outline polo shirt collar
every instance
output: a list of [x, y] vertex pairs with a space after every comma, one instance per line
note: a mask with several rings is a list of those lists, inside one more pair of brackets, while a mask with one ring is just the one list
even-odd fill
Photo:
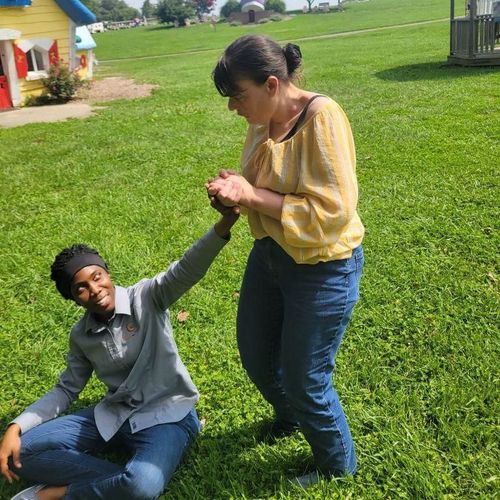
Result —
[[131, 311], [130, 302], [127, 289], [120, 286], [115, 286], [115, 312], [107, 324], [103, 323], [96, 318], [94, 314], [90, 313], [86, 313], [86, 324], [85, 331], [95, 333], [100, 332], [113, 322], [117, 315], [124, 315], [131, 316]]

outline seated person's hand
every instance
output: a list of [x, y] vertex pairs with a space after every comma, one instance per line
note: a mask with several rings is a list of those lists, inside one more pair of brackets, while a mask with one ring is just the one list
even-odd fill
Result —
[[16, 423], [8, 427], [2, 439], [0, 446], [0, 469], [1, 473], [10, 484], [15, 480], [19, 480], [19, 478], [9, 467], [8, 461], [11, 457], [15, 467], [20, 468], [21, 464], [20, 458], [21, 442], [19, 435], [20, 430]]
[[219, 177], [216, 179], [210, 180], [205, 184], [212, 208], [216, 209], [222, 216], [226, 216], [233, 215], [239, 216], [240, 212], [240, 207], [236, 204], [225, 204], [216, 196], [220, 193], [221, 187], [218, 183], [216, 186], [215, 182]]
[[230, 207], [238, 205], [243, 191], [240, 183], [227, 179], [225, 179], [218, 177], [209, 183], [207, 190], [209, 196], [215, 196], [225, 207]]

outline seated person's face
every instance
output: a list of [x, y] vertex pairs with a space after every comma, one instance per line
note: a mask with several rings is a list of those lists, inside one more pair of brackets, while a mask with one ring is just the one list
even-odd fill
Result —
[[71, 285], [71, 292], [75, 302], [94, 314], [99, 317], [104, 319], [108, 319], [113, 315], [115, 308], [115, 288], [108, 272], [100, 266], [95, 265], [91, 265], [83, 268], [74, 275]]

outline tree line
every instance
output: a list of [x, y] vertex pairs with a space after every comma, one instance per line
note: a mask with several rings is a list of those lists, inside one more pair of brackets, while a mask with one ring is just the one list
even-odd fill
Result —
[[[124, 0], [82, 0], [85, 5], [96, 15], [98, 21], [124, 21], [139, 17], [145, 17], [147, 18], [156, 17], [163, 23], [172, 23], [181, 26], [185, 25], [187, 19], [192, 19], [196, 17], [201, 20], [204, 15], [212, 12], [215, 6], [215, 0], [159, 0], [157, 4], [153, 4], [150, 0], [144, 0], [141, 11], [127, 5]], [[234, 12], [241, 12], [241, 6], [239, 0], [228, 0], [221, 9], [221, 16], [227, 18]], [[279, 13], [284, 13], [286, 9], [285, 4], [283, 0], [266, 0], [265, 5], [266, 10], [272, 10]]]
[[96, 15], [97, 21], [124, 21], [133, 19], [141, 16], [141, 13], [136, 9], [127, 5], [123, 0], [82, 0], [83, 3]]

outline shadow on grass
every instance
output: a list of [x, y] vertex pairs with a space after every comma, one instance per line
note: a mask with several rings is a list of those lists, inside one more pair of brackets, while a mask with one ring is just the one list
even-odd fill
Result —
[[157, 31], [161, 31], [173, 29], [175, 28], [175, 26], [171, 24], [158, 24], [151, 27], [146, 28], [146, 31], [153, 31], [151, 32]]
[[313, 469], [313, 460], [308, 446], [302, 436], [297, 433], [294, 437], [283, 439], [272, 445], [259, 444], [254, 437], [260, 433], [261, 422], [230, 429], [212, 435], [207, 428], [203, 431], [186, 456], [182, 465], [176, 473], [164, 498], [180, 500], [187, 498], [215, 498], [219, 499], [242, 498], [273, 498], [278, 491], [291, 491], [297, 488], [288, 481]]
[[406, 81], [443, 80], [476, 76], [500, 71], [500, 67], [469, 67], [453, 66], [449, 65], [444, 62], [434, 62], [432, 63], [423, 63], [401, 66], [385, 70], [375, 73], [376, 77], [382, 80], [405, 82]]
[[177, 26], [177, 27], [172, 23], [160, 23], [150, 27], [146, 27], [146, 31], [160, 31], [173, 29], [186, 28], [186, 26]]

